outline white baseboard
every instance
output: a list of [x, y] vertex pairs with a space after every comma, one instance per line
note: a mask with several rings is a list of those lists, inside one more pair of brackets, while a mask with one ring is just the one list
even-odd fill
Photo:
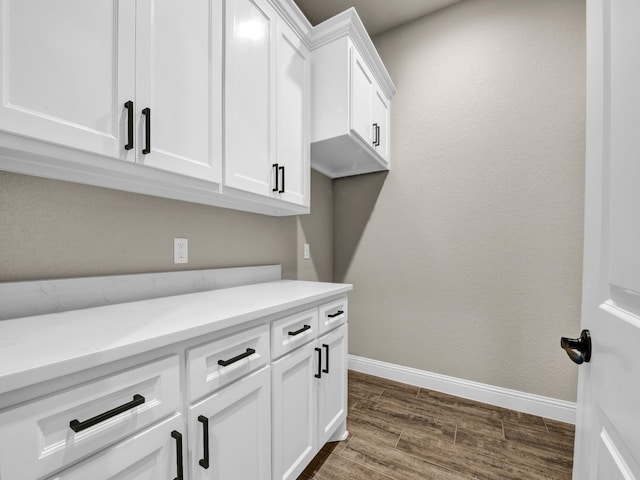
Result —
[[349, 369], [360, 372], [464, 398], [543, 417], [568, 423], [575, 424], [576, 418], [576, 407], [575, 403], [471, 381], [366, 358], [353, 355], [349, 355], [348, 364]]

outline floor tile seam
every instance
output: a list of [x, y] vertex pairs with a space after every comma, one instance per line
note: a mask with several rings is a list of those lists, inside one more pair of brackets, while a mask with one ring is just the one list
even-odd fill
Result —
[[[411, 414], [415, 416], [420, 416], [432, 420], [434, 424], [445, 425], [456, 427], [457, 425], [457, 421], [449, 421], [442, 417], [430, 415], [429, 412], [416, 410], [408, 406], [400, 406], [391, 403], [381, 398], [377, 400], [371, 400], [371, 402], [376, 403], [380, 403], [398, 409], [400, 414]], [[357, 412], [359, 411], [355, 410]]]
[[402, 427], [400, 434], [399, 434], [397, 439], [395, 443], [393, 448], [396, 449], [397, 449], [398, 443], [399, 443], [403, 433], [404, 433], [405, 429], [403, 428]]
[[394, 477], [389, 476], [388, 474], [381, 470], [371, 465], [368, 465], [364, 463], [345, 456], [343, 453], [348, 448], [346, 447], [342, 451], [338, 453], [333, 454], [339, 456], [349, 462], [353, 463], [382, 475], [390, 480], [395, 480]]
[[449, 465], [446, 465], [432, 459], [427, 459], [399, 449], [396, 450], [401, 454], [432, 465], [445, 470], [449, 472], [455, 473], [456, 475], [460, 475], [466, 478], [475, 479], [476, 477], [464, 472], [462, 472], [453, 468]]

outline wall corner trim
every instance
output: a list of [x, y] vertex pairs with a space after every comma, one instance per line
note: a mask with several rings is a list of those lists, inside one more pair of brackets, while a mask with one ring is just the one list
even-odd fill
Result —
[[348, 356], [348, 368], [355, 371], [372, 375], [472, 400], [568, 423], [575, 424], [576, 418], [576, 403], [504, 388], [412, 368], [353, 355]]

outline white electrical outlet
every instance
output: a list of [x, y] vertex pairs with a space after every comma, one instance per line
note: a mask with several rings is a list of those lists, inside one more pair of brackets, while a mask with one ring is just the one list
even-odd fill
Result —
[[174, 238], [174, 264], [188, 263], [188, 238]]
[[306, 259], [310, 259], [310, 245], [306, 243], [305, 242], [304, 247], [303, 258]]

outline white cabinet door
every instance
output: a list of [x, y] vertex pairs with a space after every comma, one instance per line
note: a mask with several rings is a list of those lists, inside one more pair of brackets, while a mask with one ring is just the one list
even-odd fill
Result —
[[242, 479], [269, 480], [271, 469], [271, 423], [270, 415], [271, 389], [270, 366], [232, 384], [189, 409], [190, 454], [191, 458], [190, 463], [193, 480], [217, 479], [215, 480]]
[[353, 46], [350, 51], [351, 59], [351, 78], [350, 91], [351, 113], [350, 122], [351, 130], [355, 132], [366, 144], [372, 147], [374, 138], [373, 134], [374, 128], [372, 120], [372, 100], [374, 85], [374, 79], [369, 69], [360, 55]]
[[276, 160], [279, 170], [279, 198], [288, 202], [309, 206], [310, 156], [310, 143], [309, 139], [310, 125], [310, 55], [300, 38], [282, 21], [278, 21], [277, 40], [277, 121], [276, 125], [277, 133], [276, 143], [277, 147]]
[[49, 0], [0, 0], [0, 34], [3, 38], [0, 53], [0, 130], [117, 158], [133, 160], [133, 153], [123, 148], [126, 143], [128, 117], [125, 102], [134, 99], [135, 75], [135, 2], [108, 0], [61, 0], [53, 2]]
[[275, 98], [276, 13], [266, 0], [228, 0], [226, 4], [225, 29], [226, 34], [225, 49], [225, 164], [224, 185], [248, 192], [271, 197], [275, 184], [276, 169], [271, 166], [275, 163], [275, 151], [274, 128], [276, 119]]
[[318, 347], [322, 351], [320, 369], [321, 377], [318, 383], [318, 444], [323, 446], [335, 432], [340, 423], [346, 419], [347, 409], [347, 356], [348, 352], [347, 325], [345, 324], [322, 337], [318, 341]]
[[188, 478], [183, 459], [178, 462], [178, 453], [182, 451], [182, 457], [186, 451], [186, 438], [181, 415], [177, 414], [167, 420], [120, 443], [100, 453], [77, 465], [49, 478], [48, 480], [113, 480], [117, 479], [138, 480], [172, 480], [179, 477], [179, 468], [183, 470], [184, 478]]
[[316, 358], [315, 341], [290, 353], [272, 364], [273, 394], [272, 414], [273, 428], [273, 480], [296, 479], [313, 458], [317, 450], [317, 422], [317, 401]]
[[135, 148], [139, 163], [214, 182], [221, 182], [222, 60], [222, 2], [209, 0], [137, 0], [136, 58], [136, 132], [138, 141]]
[[374, 135], [373, 144], [376, 151], [385, 161], [389, 162], [389, 141], [390, 137], [389, 128], [389, 109], [390, 103], [380, 89], [376, 88], [374, 92], [373, 101], [373, 112]]

